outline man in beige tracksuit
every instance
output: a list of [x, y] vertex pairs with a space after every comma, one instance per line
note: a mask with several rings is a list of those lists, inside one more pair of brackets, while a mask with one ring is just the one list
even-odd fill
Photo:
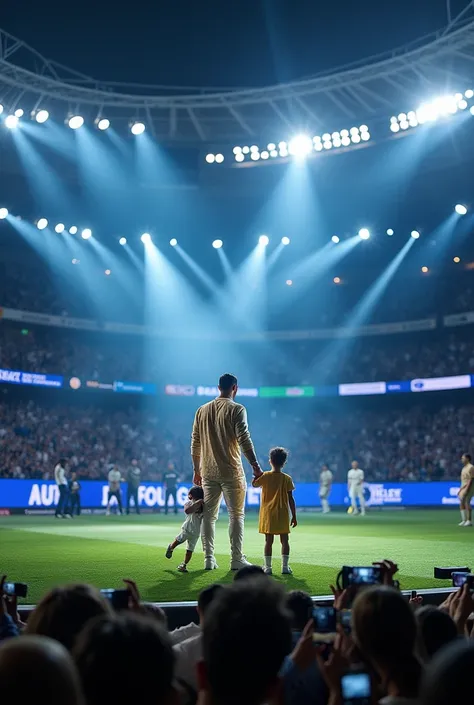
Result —
[[231, 569], [236, 570], [249, 564], [242, 552], [246, 491], [246, 481], [241, 456], [241, 451], [253, 468], [254, 476], [258, 477], [262, 473], [255, 452], [248, 428], [246, 409], [234, 401], [238, 388], [236, 376], [225, 374], [219, 379], [220, 396], [200, 407], [196, 412], [192, 434], [191, 450], [194, 472], [194, 484], [202, 485], [204, 492], [204, 511], [202, 523], [202, 538], [206, 570], [217, 568], [214, 553], [215, 523], [218, 516], [220, 502], [223, 494], [229, 516], [229, 533], [231, 549]]

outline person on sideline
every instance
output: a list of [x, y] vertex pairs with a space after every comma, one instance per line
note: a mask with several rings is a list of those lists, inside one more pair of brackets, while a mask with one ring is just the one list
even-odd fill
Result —
[[202, 540], [205, 557], [205, 570], [211, 570], [218, 567], [214, 555], [215, 524], [217, 519], [220, 502], [223, 494], [229, 516], [229, 532], [231, 552], [231, 570], [237, 570], [249, 564], [242, 552], [243, 544], [246, 483], [241, 456], [241, 450], [253, 468], [254, 477], [262, 475], [248, 428], [246, 409], [234, 401], [238, 388], [237, 378], [230, 374], [223, 374], [219, 380], [219, 397], [201, 406], [196, 412], [192, 433], [191, 450], [194, 473], [193, 484], [202, 485], [204, 492], [204, 511], [202, 525]]
[[322, 513], [325, 514], [330, 513], [329, 497], [330, 495], [333, 477], [333, 475], [327, 464], [323, 464], [320, 475], [319, 495], [320, 497], [322, 508]]
[[126, 510], [127, 516], [130, 512], [130, 502], [133, 497], [135, 510], [137, 514], [140, 514], [138, 492], [140, 484], [141, 471], [136, 459], [132, 459], [130, 466], [127, 473], [127, 491]]
[[290, 551], [289, 546], [289, 539], [290, 527], [297, 527], [296, 510], [293, 494], [294, 485], [290, 476], [282, 472], [288, 457], [288, 452], [285, 448], [277, 447], [270, 451], [270, 462], [272, 470], [264, 473], [253, 479], [252, 486], [262, 488], [259, 519], [259, 532], [265, 535], [264, 564], [264, 572], [268, 575], [272, 575], [272, 548], [275, 534], [280, 536], [282, 552], [282, 574], [293, 574], [288, 564]]
[[361, 515], [365, 515], [366, 511], [365, 509], [364, 486], [364, 471], [359, 467], [358, 462], [354, 460], [351, 464], [351, 468], [348, 473], [348, 492], [351, 503], [352, 514], [356, 516], [359, 512], [357, 505], [357, 498], [359, 501]]
[[60, 518], [71, 517], [68, 513], [68, 485], [66, 477], [66, 459], [60, 459], [54, 468], [54, 478], [59, 491], [59, 497], [55, 513], [55, 518]]
[[118, 505], [118, 514], [123, 515], [123, 509], [121, 495], [121, 489], [120, 484], [122, 479], [121, 474], [116, 464], [108, 473], [108, 498], [107, 502], [106, 515], [110, 515], [110, 504], [112, 497], [116, 498]]
[[471, 454], [464, 453], [461, 458], [463, 466], [461, 472], [461, 486], [458, 495], [460, 502], [461, 521], [458, 526], [472, 527], [472, 517], [471, 500], [474, 495], [474, 467], [471, 462]]
[[172, 462], [169, 462], [167, 470], [163, 476], [163, 482], [165, 490], [165, 514], [168, 514], [169, 508], [169, 500], [172, 499], [173, 503], [174, 513], [178, 514], [177, 488], [177, 484], [179, 481], [179, 477]]

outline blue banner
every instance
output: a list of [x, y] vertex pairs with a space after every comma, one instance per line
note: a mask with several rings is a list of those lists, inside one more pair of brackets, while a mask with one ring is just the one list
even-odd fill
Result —
[[[460, 483], [439, 482], [427, 483], [365, 483], [364, 491], [367, 507], [420, 506], [440, 507], [460, 504], [457, 495]], [[56, 484], [51, 481], [19, 480], [0, 480], [0, 509], [46, 509], [54, 507], [58, 500], [58, 490]], [[106, 508], [108, 493], [108, 483], [104, 481], [82, 481], [81, 502], [83, 507], [92, 508]], [[139, 503], [141, 507], [153, 509], [164, 507], [165, 499], [165, 491], [162, 483], [153, 483], [147, 482], [141, 484], [138, 491]], [[296, 483], [295, 496], [296, 507], [320, 507], [319, 490], [319, 483]], [[348, 506], [347, 485], [343, 483], [336, 483], [332, 486], [329, 502], [335, 506]], [[249, 486], [247, 493], [247, 507], [258, 507], [260, 503], [260, 490]], [[183, 507], [186, 500], [190, 484], [178, 484], [177, 497], [179, 506]], [[126, 484], [122, 485], [123, 499], [126, 495]]]
[[5, 383], [23, 385], [29, 385], [45, 387], [54, 387], [58, 388], [63, 387], [63, 377], [61, 376], [12, 370], [6, 369], [0, 369], [0, 383]]
[[114, 392], [142, 394], [152, 395], [156, 395], [157, 391], [155, 384], [147, 383], [134, 382], [114, 381]]

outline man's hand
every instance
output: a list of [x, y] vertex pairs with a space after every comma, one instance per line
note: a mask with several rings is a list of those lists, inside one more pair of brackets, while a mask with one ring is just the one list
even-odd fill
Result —
[[296, 527], [298, 523], [295, 515], [291, 518], [290, 525], [290, 526], [294, 528]]
[[258, 462], [252, 464], [253, 475], [255, 479], [259, 478], [263, 473], [263, 472]]
[[135, 610], [139, 610], [141, 603], [141, 599], [139, 591], [136, 582], [131, 579], [123, 579], [123, 583], [124, 582], [129, 592], [129, 609]]
[[387, 559], [382, 560], [384, 561], [374, 562], [372, 565], [379, 567], [381, 571], [382, 584], [386, 586], [394, 586], [394, 576], [398, 571], [398, 565]]
[[193, 478], [193, 484], [199, 486], [203, 485], [202, 484], [202, 478], [200, 474], [198, 472], [194, 471]]

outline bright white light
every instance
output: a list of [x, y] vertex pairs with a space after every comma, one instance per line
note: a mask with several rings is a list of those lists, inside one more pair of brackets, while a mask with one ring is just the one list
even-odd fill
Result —
[[265, 150], [263, 152], [262, 150], [261, 157], [264, 161], [265, 160], [269, 158], [269, 152]]
[[110, 269], [106, 269], [105, 272], [104, 272], [106, 276], [110, 276], [111, 275], [111, 271]]
[[235, 146], [233, 149], [233, 151], [234, 155], [239, 154], [242, 152], [242, 148], [239, 146]]
[[245, 158], [244, 155], [245, 154], [239, 153], [235, 155], [235, 161], [239, 162], [243, 162]]
[[356, 127], [352, 127], [350, 130], [350, 134], [353, 135], [358, 135], [359, 133], [359, 128]]
[[14, 115], [18, 118], [19, 118], [23, 117], [24, 113], [24, 110], [20, 108], [16, 110], [15, 111]]
[[37, 222], [37, 228], [40, 230], [44, 230], [48, 225], [48, 220], [45, 218], [40, 218]]
[[408, 116], [404, 113], [402, 113], [398, 115], [398, 120], [401, 121], [406, 121], [407, 117]]
[[173, 238], [171, 239], [169, 244], [173, 247], [177, 246], [178, 242], [176, 238]]
[[337, 244], [338, 243], [340, 242], [340, 239], [337, 235], [333, 235], [331, 239], [333, 243]]
[[322, 136], [322, 141], [330, 141], [331, 137], [332, 136], [328, 133], [324, 133]]
[[400, 128], [398, 123], [394, 122], [393, 121], [390, 125], [390, 127], [391, 131], [395, 133], [399, 131]]
[[318, 142], [314, 144], [314, 147], [315, 151], [322, 151], [323, 147], [322, 143], [320, 142]]
[[467, 207], [466, 206], [461, 204], [457, 204], [455, 207], [455, 211], [460, 215], [466, 215], [467, 211]]
[[4, 110], [4, 107], [1, 103], [0, 105], [0, 114], [2, 114]]
[[80, 263], [80, 260], [76, 258], [73, 258], [72, 260], [72, 264], [75, 265]]
[[212, 241], [212, 246], [214, 249], [218, 249], [222, 248], [223, 244], [223, 241], [219, 239]]
[[270, 153], [270, 157], [274, 158], [278, 156], [278, 151], [276, 149], [272, 149]]
[[269, 237], [266, 235], [261, 235], [259, 238], [259, 244], [263, 246], [267, 246], [269, 243]]
[[145, 126], [144, 123], [140, 122], [136, 122], [131, 125], [131, 131], [133, 135], [138, 135], [142, 134], [145, 130]]
[[421, 234], [417, 231], [415, 230], [411, 232], [411, 237], [415, 239], [419, 239], [420, 235]]
[[82, 239], [87, 240], [91, 238], [92, 236], [92, 232], [90, 228], [85, 228], [81, 233], [81, 235]]
[[13, 115], [8, 115], [5, 119], [4, 123], [7, 128], [9, 129], [13, 129], [17, 127], [18, 125], [19, 120], [17, 116]]
[[358, 134], [352, 134], [351, 139], [352, 142], [356, 144], [359, 143], [360, 143], [361, 139], [360, 135]]
[[276, 149], [276, 145], [273, 143], [269, 143], [267, 146], [267, 150], [270, 151], [274, 150]]
[[370, 232], [367, 228], [363, 228], [359, 230], [359, 237], [364, 240], [368, 240], [370, 237]]
[[303, 157], [307, 155], [311, 152], [313, 147], [311, 138], [306, 135], [298, 135], [289, 141], [288, 149], [289, 153], [297, 157]]
[[206, 162], [210, 164], [214, 163], [216, 159], [215, 155], [211, 153], [208, 153], [205, 158]]
[[386, 234], [389, 236], [393, 236], [394, 232], [394, 230], [392, 229], [387, 229]]
[[72, 236], [73, 235], [77, 234], [78, 230], [77, 226], [72, 226], [69, 228], [69, 232]]
[[58, 223], [55, 227], [55, 232], [59, 234], [63, 233], [65, 229], [65, 225], [62, 223]]
[[409, 128], [409, 122], [405, 120], [400, 122], [400, 128], [403, 130], [405, 130]]
[[244, 154], [248, 154], [250, 150], [248, 146], [244, 146], [242, 149], [242, 153]]
[[328, 150], [332, 148], [332, 142], [330, 141], [326, 141], [323, 143], [323, 147]]
[[146, 244], [151, 242], [151, 235], [148, 233], [143, 233], [140, 238], [142, 242], [142, 243]]
[[290, 244], [290, 238], [286, 237], [288, 236], [283, 236], [285, 237], [282, 237], [281, 242], [284, 246], [286, 246]]
[[470, 113], [474, 116], [474, 107], [473, 105], [470, 109]]
[[468, 89], [465, 93], [465, 98], [470, 99], [474, 97], [474, 91], [472, 89]]
[[340, 134], [341, 138], [344, 138], [349, 136], [349, 131], [346, 129], [342, 130], [341, 130]]
[[463, 110], [467, 108], [468, 106], [467, 101], [465, 100], [460, 100], [458, 103], [458, 108], [461, 110]]
[[220, 153], [217, 153], [215, 159], [216, 163], [222, 163], [224, 160], [224, 155]]
[[291, 279], [287, 279], [289, 280], [286, 280], [286, 284], [287, 286], [291, 286], [293, 285], [293, 281]]
[[339, 148], [341, 145], [341, 140], [338, 138], [333, 140], [333, 144], [334, 148]]
[[253, 152], [257, 152], [259, 151], [259, 147], [256, 145], [252, 145], [250, 148], [250, 152], [253, 153]]
[[369, 132], [365, 132], [361, 134], [361, 138], [363, 141], [367, 141], [370, 140], [370, 134]]
[[360, 132], [368, 132], [369, 130], [367, 126], [368, 125], [361, 125], [359, 129], [360, 129]]
[[253, 161], [256, 161], [260, 159], [260, 154], [257, 152], [251, 152], [250, 156]]
[[68, 121], [68, 126], [72, 129], [79, 129], [84, 123], [84, 119], [83, 117], [79, 115], [75, 115], [75, 116], [70, 117]]
[[121, 246], [125, 246], [127, 243], [127, 239], [124, 237], [122, 237], [119, 239], [119, 243]]
[[107, 130], [110, 126], [110, 122], [107, 118], [103, 118], [99, 120], [97, 124], [98, 129], [102, 131]]
[[40, 110], [36, 113], [35, 118], [36, 122], [41, 124], [46, 122], [49, 118], [49, 112], [46, 110]]
[[344, 136], [342, 139], [342, 145], [346, 147], [350, 145], [351, 143], [350, 137], [348, 136]]
[[9, 213], [7, 208], [3, 207], [1, 208], [0, 209], [0, 219], [6, 219]]

